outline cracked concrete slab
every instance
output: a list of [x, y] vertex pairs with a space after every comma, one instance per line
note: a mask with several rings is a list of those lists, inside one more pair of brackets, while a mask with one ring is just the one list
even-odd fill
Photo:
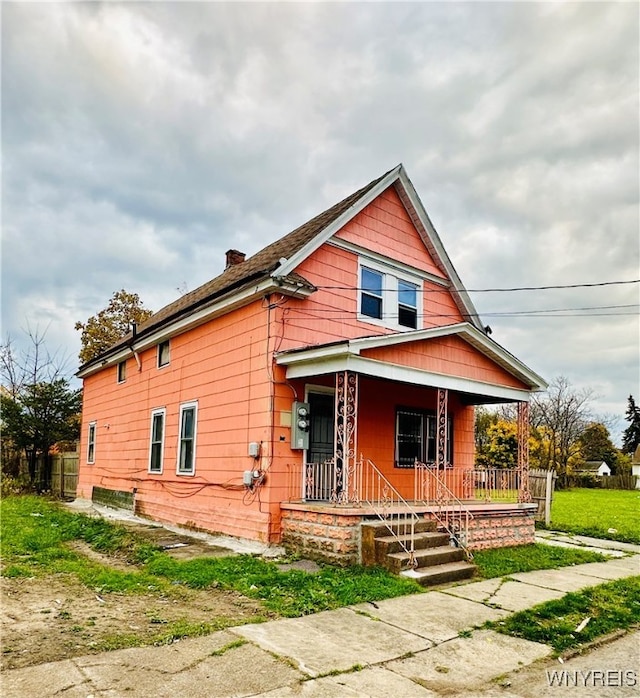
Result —
[[572, 592], [590, 586], [596, 585], [603, 582], [594, 578], [575, 572], [573, 568], [566, 568], [510, 574], [510, 578], [532, 585], [564, 592]]
[[554, 589], [550, 589], [516, 581], [505, 581], [496, 592], [489, 600], [489, 602], [511, 612], [515, 612], [523, 610], [551, 600], [562, 598], [565, 593]]
[[5, 672], [2, 679], [2, 698], [24, 698], [28, 696], [51, 696], [62, 693], [66, 696], [71, 695], [74, 687], [86, 686], [82, 689], [84, 698], [92, 692], [85, 687], [89, 684], [88, 680], [81, 670], [76, 666], [73, 660], [65, 660], [56, 662], [48, 663]]
[[431, 645], [428, 640], [386, 624], [382, 625], [369, 617], [358, 614], [349, 608], [344, 608], [299, 618], [273, 621], [264, 624], [234, 627], [231, 631], [257, 644], [264, 649], [292, 659], [304, 673], [314, 676], [335, 670], [346, 671], [354, 666], [380, 663], [407, 653], [423, 650]]
[[360, 671], [319, 678], [304, 682], [296, 686], [291, 686], [266, 693], [259, 694], [261, 698], [288, 698], [292, 697], [313, 698], [387, 698], [391, 696], [409, 696], [413, 698], [438, 698], [436, 694], [407, 678], [381, 667], [370, 667]]
[[396, 598], [377, 602], [378, 609], [371, 604], [362, 604], [352, 607], [392, 626], [425, 638], [437, 644], [456, 637], [461, 630], [467, 629], [491, 620], [499, 620], [505, 616], [507, 612], [490, 608], [464, 598], [457, 598], [441, 592], [428, 592], [428, 593]]
[[589, 577], [593, 577], [600, 581], [596, 583], [601, 583], [604, 581], [613, 580], [628, 577], [630, 573], [640, 575], [640, 560], [636, 555], [634, 558], [618, 559], [614, 561], [583, 564], [571, 567], [572, 571]]
[[503, 582], [501, 578], [495, 578], [461, 585], [445, 589], [443, 593], [457, 596], [482, 603], [488, 600], [497, 590]]
[[397, 660], [386, 664], [387, 668], [411, 679], [437, 694], [450, 695], [458, 695], [464, 691], [472, 691], [495, 678], [550, 655], [551, 650], [547, 646], [525, 640], [505, 636], [490, 630], [473, 631], [470, 638], [457, 638], [409, 658]]

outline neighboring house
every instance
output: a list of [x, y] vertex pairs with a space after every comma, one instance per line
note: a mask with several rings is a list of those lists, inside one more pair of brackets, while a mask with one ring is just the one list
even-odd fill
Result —
[[586, 461], [574, 470], [574, 474], [579, 475], [591, 475], [599, 477], [607, 476], [611, 476], [611, 468], [605, 461]]
[[[473, 548], [533, 541], [533, 518], [527, 490], [527, 407], [531, 393], [547, 387], [542, 379], [488, 335], [402, 165], [397, 167], [249, 258], [230, 249], [225, 272], [159, 311], [102, 355], [81, 367], [78, 374], [84, 381], [82, 444], [78, 497], [127, 502], [137, 513], [160, 521], [272, 543], [284, 542], [319, 556], [346, 561], [360, 559], [360, 523], [402, 509], [443, 520], [441, 505], [475, 497], [469, 484], [474, 464], [474, 405], [518, 402], [520, 422], [520, 504], [470, 506], [464, 515], [476, 532], [466, 530], [463, 542]], [[436, 512], [432, 484], [441, 482]]]
[[632, 461], [631, 470], [633, 476], [635, 476], [635, 489], [640, 489], [640, 445], [636, 448], [632, 457]]

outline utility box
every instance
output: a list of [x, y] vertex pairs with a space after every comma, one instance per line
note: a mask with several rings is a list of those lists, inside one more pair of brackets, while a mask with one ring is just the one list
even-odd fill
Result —
[[291, 448], [295, 450], [307, 450], [309, 446], [310, 411], [310, 407], [309, 403], [295, 401], [292, 407], [291, 432]]

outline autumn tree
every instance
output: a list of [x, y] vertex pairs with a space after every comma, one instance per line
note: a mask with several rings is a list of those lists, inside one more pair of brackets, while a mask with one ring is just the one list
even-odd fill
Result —
[[513, 468], [517, 466], [518, 454], [518, 443], [517, 424], [495, 415], [493, 420], [488, 425], [486, 431], [486, 438], [478, 446], [476, 452], [476, 464], [482, 467]]
[[536, 449], [540, 461], [538, 467], [555, 469], [561, 478], [566, 476], [568, 465], [580, 455], [580, 437], [591, 420], [590, 404], [593, 399], [593, 392], [588, 389], [576, 390], [566, 378], [561, 376], [553, 380], [546, 393], [536, 394], [532, 397], [530, 413], [534, 438], [539, 439], [540, 447]]
[[150, 317], [154, 313], [144, 307], [138, 295], [121, 289], [113, 294], [107, 306], [85, 322], [76, 322], [75, 329], [81, 331], [81, 350], [78, 356], [82, 365], [99, 356], [129, 332], [134, 324], [140, 324]]
[[66, 360], [57, 354], [49, 354], [43, 336], [37, 332], [28, 331], [29, 341], [28, 348], [22, 351], [16, 349], [10, 337], [0, 348], [0, 376], [2, 380], [2, 390], [0, 394], [1, 416], [0, 420], [3, 434], [3, 447], [9, 441], [14, 450], [23, 451], [27, 457], [30, 480], [34, 483], [36, 472], [36, 458], [41, 455], [44, 465], [40, 486], [49, 490], [51, 482], [51, 463], [49, 452], [53, 445], [62, 441], [73, 441], [79, 438], [81, 401], [81, 390], [73, 388], [65, 374]]
[[621, 449], [622, 453], [633, 454], [640, 444], [640, 408], [635, 403], [633, 396], [629, 394], [628, 401], [628, 406], [625, 415], [626, 420], [630, 423], [623, 433], [622, 440], [622, 445]]

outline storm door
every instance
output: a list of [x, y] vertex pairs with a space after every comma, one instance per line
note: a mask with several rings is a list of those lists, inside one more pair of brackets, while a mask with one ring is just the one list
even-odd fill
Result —
[[306, 455], [306, 473], [305, 500], [329, 500], [333, 487], [334, 469], [332, 461], [334, 454], [335, 430], [335, 399], [333, 393], [315, 393], [311, 392], [307, 395], [310, 406], [310, 417], [309, 448]]

